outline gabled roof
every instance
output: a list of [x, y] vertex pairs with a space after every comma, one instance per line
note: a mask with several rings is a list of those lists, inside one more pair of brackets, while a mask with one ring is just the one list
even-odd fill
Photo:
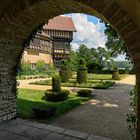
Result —
[[46, 23], [46, 26], [45, 24], [43, 28], [47, 30], [56, 30], [69, 31], [76, 32], [76, 29], [72, 20], [70, 17], [60, 16], [56, 16], [58, 17], [54, 17], [54, 18], [49, 20], [48, 25]]

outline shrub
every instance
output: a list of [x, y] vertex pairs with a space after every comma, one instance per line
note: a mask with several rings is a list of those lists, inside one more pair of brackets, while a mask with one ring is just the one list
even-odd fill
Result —
[[70, 76], [69, 75], [70, 69], [69, 71], [68, 65], [68, 61], [66, 60], [62, 60], [61, 64], [61, 68], [59, 72], [59, 74], [61, 78], [61, 82], [68, 82]]
[[125, 70], [125, 74], [129, 74], [130, 71], [129, 68], [126, 68]]
[[59, 75], [56, 75], [52, 77], [52, 91], [55, 92], [60, 92], [61, 90], [61, 80]]
[[113, 74], [112, 75], [112, 79], [116, 80], [120, 80], [120, 78], [119, 71], [117, 67], [114, 67]]
[[69, 79], [72, 78], [73, 74], [72, 70], [69, 69]]
[[109, 88], [109, 87], [114, 85], [115, 83], [116, 82], [108, 81], [104, 81], [100, 83], [95, 86], [94, 88], [99, 89], [105, 89]]
[[32, 72], [31, 67], [29, 62], [24, 62], [26, 63], [22, 63], [20, 66], [19, 76], [20, 75], [30, 75]]
[[129, 73], [131, 74], [135, 74], [135, 68], [133, 67], [130, 71]]
[[133, 89], [130, 93], [130, 105], [133, 111], [132, 113], [127, 114], [127, 121], [129, 125], [129, 131], [133, 138], [135, 139], [136, 135], [136, 113], [137, 99], [137, 91], [138, 93], [137, 88], [135, 85]]
[[45, 73], [47, 69], [46, 66], [45, 62], [43, 61], [37, 61], [36, 66], [36, 71], [39, 73]]
[[43, 105], [41, 106], [33, 107], [32, 109], [34, 113], [36, 118], [43, 119], [49, 118], [54, 115], [55, 112], [57, 108], [55, 107]]
[[68, 91], [70, 90], [62, 90], [59, 92], [46, 91], [45, 94], [46, 100], [49, 101], [55, 102], [62, 101], [66, 100], [68, 97], [70, 92]]
[[88, 82], [87, 81], [87, 68], [85, 64], [85, 60], [83, 59], [79, 59], [78, 67], [77, 74], [77, 82], [80, 84]]
[[96, 74], [101, 73], [102, 73], [103, 66], [97, 63], [93, 62], [91, 64], [90, 62], [87, 66], [88, 70], [88, 73], [98, 73]]
[[87, 97], [91, 96], [92, 90], [79, 90], [77, 93], [77, 95], [83, 97]]

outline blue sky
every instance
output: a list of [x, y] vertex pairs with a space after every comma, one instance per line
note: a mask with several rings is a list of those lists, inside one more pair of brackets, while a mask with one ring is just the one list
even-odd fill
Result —
[[[96, 48], [100, 46], [105, 48], [106, 47], [105, 44], [107, 39], [106, 38], [105, 33], [104, 35], [105, 25], [99, 21], [101, 20], [93, 16], [82, 14], [67, 14], [64, 16], [68, 16], [72, 18], [74, 23], [77, 30], [77, 31], [78, 32], [74, 33], [74, 37], [73, 40], [71, 44], [73, 48], [71, 49], [75, 50], [78, 49], [78, 48], [80, 44], [84, 44], [88, 46], [90, 48], [94, 47], [95, 48]], [[125, 56], [124, 55], [120, 55], [119, 57], [114, 60], [118, 60], [121, 61], [125, 60]]]

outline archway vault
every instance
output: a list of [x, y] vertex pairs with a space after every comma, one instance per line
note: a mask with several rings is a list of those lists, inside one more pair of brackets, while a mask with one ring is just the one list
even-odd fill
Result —
[[140, 6], [140, 1], [136, 0], [133, 2], [128, 2], [128, 0], [67, 0], [10, 0], [12, 1], [6, 0], [0, 0], [1, 4], [0, 17], [0, 74], [0, 121], [5, 121], [14, 118], [16, 115], [16, 66], [20, 59], [22, 53], [24, 49], [25, 44], [30, 36], [37, 30], [37, 27], [41, 25], [50, 19], [54, 17], [62, 14], [71, 13], [83, 13], [93, 15], [98, 17], [104, 21], [109, 23], [118, 31], [125, 41], [133, 59], [135, 67], [136, 72], [136, 76], [138, 88], [138, 100], [137, 119], [138, 117], [137, 126], [137, 140], [140, 139], [140, 71], [139, 73], [140, 64], [140, 14], [139, 10]]

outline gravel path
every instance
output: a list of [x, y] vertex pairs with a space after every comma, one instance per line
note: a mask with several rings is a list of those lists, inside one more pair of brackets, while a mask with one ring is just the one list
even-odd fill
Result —
[[53, 125], [69, 129], [77, 130], [82, 131], [88, 133], [90, 133], [107, 137], [114, 139], [121, 140], [131, 140], [131, 136], [129, 134], [128, 128], [126, 120], [126, 115], [129, 111], [130, 113], [129, 104], [129, 93], [135, 83], [135, 76], [130, 76], [118, 82], [113, 86], [107, 90], [94, 90], [93, 93], [95, 96], [85, 104], [80, 106], [77, 108], [68, 113], [53, 123]]

